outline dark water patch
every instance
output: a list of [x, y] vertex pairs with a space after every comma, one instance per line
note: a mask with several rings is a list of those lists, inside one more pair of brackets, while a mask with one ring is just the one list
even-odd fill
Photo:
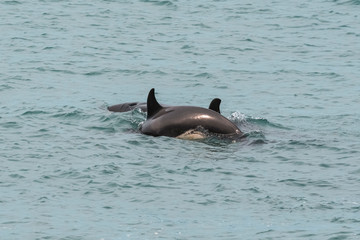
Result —
[[192, 169], [192, 171], [197, 172], [213, 172], [216, 170], [213, 168], [199, 168], [197, 169]]
[[356, 207], [351, 207], [351, 210], [356, 213], [359, 212], [360, 212], [360, 206], [354, 206]]
[[140, 141], [136, 140], [127, 140], [129, 141], [125, 141], [129, 144], [135, 146], [141, 146], [142, 144]]
[[197, 24], [193, 24], [193, 26], [207, 29], [210, 29], [211, 27], [205, 24], [201, 23], [195, 23]]
[[118, 166], [112, 165], [108, 165], [104, 167], [106, 167], [106, 169], [101, 170], [101, 174], [103, 175], [107, 175], [118, 174], [122, 171], [121, 170]]
[[193, 84], [188, 84], [184, 87], [187, 88], [192, 88], [204, 86], [204, 84], [200, 83], [191, 83]]
[[300, 139], [296, 140], [289, 140], [287, 144], [287, 146], [290, 150], [293, 146], [297, 148], [299, 147], [307, 149], [311, 149], [326, 150], [334, 151], [334, 152], [338, 153], [342, 152], [342, 149], [335, 146], [329, 145], [329, 143], [322, 140], [316, 139], [307, 139], [305, 140]]
[[349, 223], [360, 223], [360, 219], [346, 219], [343, 217], [335, 217], [333, 218], [332, 218], [330, 222], [335, 223], [342, 223], [340, 224]]
[[322, 163], [318, 165], [321, 167], [326, 168], [331, 168], [331, 165], [329, 164]]
[[169, 1], [163, 0], [165, 1], [157, 0], [140, 0], [140, 2], [149, 3], [150, 3], [157, 6], [164, 6], [173, 8], [175, 10], [177, 7], [177, 5], [172, 2], [174, 1]]
[[36, 200], [41, 203], [45, 203], [49, 201], [49, 198], [45, 196], [41, 197]]
[[138, 161], [133, 160], [126, 163], [129, 165], [136, 166], [143, 166], [147, 164], [147, 161], [146, 160], [142, 160]]
[[69, 74], [73, 75], [77, 73], [74, 72], [69, 70], [59, 69], [55, 69], [48, 67], [39, 67], [35, 69], [41, 72], [51, 72], [60, 73]]
[[205, 206], [213, 205], [217, 203], [215, 200], [207, 199], [204, 201], [195, 202], [197, 203], [197, 204]]
[[[223, 136], [215, 134], [210, 133], [207, 131], [199, 131], [203, 133], [205, 137], [204, 139], [197, 140], [193, 140], [191, 141], [203, 143], [210, 146], [217, 147], [222, 148], [220, 147], [225, 147], [229, 146], [229, 145], [237, 142], [241, 142], [244, 137], [245, 139], [245, 136], [236, 136], [238, 135], [232, 136]], [[216, 149], [211, 149], [211, 151], [216, 151]]]
[[262, 145], [267, 143], [267, 141], [262, 139], [255, 139], [257, 140], [253, 140], [249, 141], [249, 145]]
[[[247, 47], [242, 48], [238, 47], [222, 47], [221, 50], [226, 51], [237, 52], [241, 52], [254, 51], [255, 49]], [[225, 72], [232, 72], [232, 70], [222, 70]], [[234, 71], [236, 71], [235, 69]]]
[[291, 160], [292, 159], [287, 157], [281, 156], [276, 156], [276, 159], [278, 159], [283, 162], [287, 162]]
[[158, 70], [152, 71], [147, 71], [143, 70], [141, 71], [140, 71], [136, 74], [141, 76], [142, 75], [155, 74], [153, 75], [163, 76], [169, 74], [163, 71]]
[[235, 172], [229, 171], [217, 171], [218, 173], [228, 176], [234, 176], [239, 175]]
[[42, 50], [48, 51], [47, 50], [59, 49], [59, 47], [44, 47]]
[[47, 114], [49, 113], [41, 110], [29, 110], [31, 111], [27, 111], [20, 115], [23, 115], [21, 116], [36, 115]]
[[244, 175], [244, 177], [249, 178], [259, 178], [255, 175], [250, 174], [248, 175]]
[[340, 232], [336, 233], [329, 234], [326, 236], [330, 236], [331, 237], [327, 239], [329, 240], [338, 240], [353, 239], [354, 235], [355, 236], [353, 232]]
[[208, 78], [213, 78], [213, 75], [209, 73], [205, 72], [203, 73], [201, 73], [194, 75], [194, 77], [199, 78], [205, 78], [210, 79]]
[[[69, 111], [64, 109], [65, 110], [59, 110], [58, 113], [53, 114], [52, 116], [53, 118], [66, 119], [76, 119], [80, 120], [81, 119], [88, 118], [89, 115], [82, 111], [77, 109]], [[71, 107], [69, 108], [73, 108], [75, 107]], [[66, 106], [65, 108], [67, 108]]]
[[307, 183], [302, 180], [292, 179], [286, 179], [278, 181], [280, 183], [285, 183], [286, 185], [299, 187], [303, 187], [308, 186], [305, 184]]
[[18, 122], [10, 121], [11, 122], [0, 123], [0, 126], [4, 128], [18, 129], [22, 128]]
[[106, 73], [110, 71], [105, 70], [101, 70], [99, 71], [93, 71], [85, 73], [83, 74], [86, 76], [98, 76]]
[[156, 185], [148, 183], [146, 183], [140, 182], [142, 183], [137, 183], [133, 185], [136, 187], [147, 188], [162, 189], [180, 189], [177, 187], [172, 187], [168, 186]]
[[2, 4], [7, 5], [19, 5], [24, 4], [22, 2], [18, 1], [6, 1], [2, 2]]
[[125, 183], [121, 184], [112, 182], [110, 182], [105, 185], [108, 187], [122, 189], [128, 189], [133, 188], [133, 186], [129, 184]]
[[117, 131], [114, 127], [110, 126], [106, 127], [102, 126], [89, 126], [91, 127], [86, 127], [86, 129], [90, 130], [101, 131], [99, 132], [110, 133], [116, 133]]
[[141, 75], [139, 74], [143, 71], [139, 70], [125, 69], [119, 69], [121, 70], [117, 70], [115, 71], [121, 74], [124, 74], [125, 76], [136, 75]]
[[8, 84], [1, 84], [0, 87], [0, 92], [3, 91], [13, 89], [15, 88], [13, 87]]
[[258, 130], [254, 130], [256, 131], [251, 131], [244, 134], [241, 142], [248, 145], [262, 145], [268, 143], [265, 136], [263, 132]]
[[215, 191], [218, 192], [222, 192], [228, 190], [228, 189], [225, 185], [221, 184], [217, 184], [215, 187]]
[[18, 179], [22, 179], [25, 178], [25, 177], [19, 174], [10, 174], [9, 177]]
[[262, 161], [257, 158], [250, 156], [251, 157], [247, 156], [243, 156], [245, 157], [240, 157], [235, 160], [235, 161], [240, 162], [256, 163], [264, 163], [264, 161]]
[[327, 181], [323, 180], [319, 180], [315, 181], [309, 180], [291, 179], [283, 179], [285, 180], [280, 180], [277, 182], [281, 183], [285, 183], [286, 185], [300, 187], [314, 187], [325, 188], [336, 189], [337, 187], [331, 183]]
[[257, 232], [256, 235], [267, 234], [274, 232], [276, 230], [270, 229], [269, 230]]
[[356, 170], [350, 172], [350, 174], [356, 174], [354, 175], [359, 174], [360, 176], [360, 168]]
[[316, 239], [316, 236], [319, 236], [317, 234], [313, 234], [309, 233], [311, 234], [305, 234], [299, 235], [299, 237], [307, 239]]
[[331, 79], [335, 79], [340, 78], [343, 76], [339, 74], [334, 72], [306, 72], [305, 74], [306, 76], [315, 77], [325, 77]]
[[26, 41], [30, 41], [31, 43], [32, 40], [27, 38], [21, 37], [12, 37], [11, 40], [15, 40]]
[[333, 2], [334, 2], [338, 5], [360, 5], [360, 0], [347, 0], [349, 1], [345, 0], [333, 0]]
[[180, 48], [183, 49], [192, 49], [195, 47], [191, 45], [186, 45], [188, 44], [184, 45]]
[[264, 118], [255, 117], [247, 117], [246, 120], [247, 122], [251, 123], [264, 127], [269, 127], [282, 129], [289, 130], [291, 129], [280, 124], [271, 122], [268, 120]]
[[323, 210], [329, 210], [334, 209], [335, 205], [334, 202], [329, 202], [331, 203], [320, 203], [314, 206], [315, 207], [310, 207], [310, 209]]
[[215, 86], [214, 87], [214, 88], [219, 89], [228, 89], [229, 87], [225, 85], [217, 85]]
[[323, 188], [331, 188], [333, 189], [338, 188], [336, 186], [329, 182], [324, 180], [319, 180], [315, 181], [307, 181], [307, 185], [309, 186], [313, 186]]
[[[69, 235], [71, 236], [60, 237], [59, 240], [77, 240], [84, 239], [83, 236], [79, 235]], [[44, 239], [46, 240], [46, 238]]]
[[243, 189], [241, 190], [245, 191], [257, 194], [262, 192], [258, 189], [260, 188], [255, 187], [251, 187], [253, 188], [249, 188]]
[[42, 128], [38, 130], [38, 132], [42, 133], [46, 133], [49, 132], [49, 129]]
[[93, 176], [86, 174], [85, 174], [81, 172], [76, 169], [71, 169], [67, 170], [63, 170], [58, 173], [59, 174], [47, 176], [50, 178], [68, 179], [93, 179]]

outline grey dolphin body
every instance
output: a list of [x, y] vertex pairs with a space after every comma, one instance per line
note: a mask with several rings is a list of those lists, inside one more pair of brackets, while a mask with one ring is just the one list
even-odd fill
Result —
[[[110, 105], [107, 109], [110, 111], [115, 112], [126, 112], [131, 111], [135, 109], [140, 109], [144, 112], [147, 112], [147, 103], [145, 102], [127, 102], [129, 103], [124, 103], [111, 106]], [[214, 99], [213, 99], [209, 106], [209, 109], [216, 111], [220, 113], [220, 108], [219, 108], [221, 101], [220, 99], [216, 98]], [[163, 107], [169, 107], [169, 105], [161, 104], [159, 104]]]
[[147, 112], [147, 106], [145, 102], [127, 102], [129, 103], [124, 103], [111, 106], [107, 108], [109, 111], [116, 112], [126, 112], [130, 111], [134, 109], [140, 109], [144, 112]]
[[229, 120], [221, 115], [219, 112], [220, 99], [214, 99], [210, 105], [210, 109], [191, 106], [171, 106], [165, 107], [160, 105], [157, 101], [155, 97], [154, 89], [151, 89], [148, 96], [147, 103], [147, 113], [148, 111], [147, 119], [140, 128], [140, 131], [145, 134], [155, 136], [161, 136], [178, 137], [190, 131], [195, 131], [200, 128], [211, 134], [214, 134], [226, 137], [241, 137], [243, 134], [237, 126]]

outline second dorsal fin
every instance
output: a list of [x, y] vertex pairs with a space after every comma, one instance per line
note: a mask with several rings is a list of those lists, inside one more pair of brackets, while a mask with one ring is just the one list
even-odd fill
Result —
[[214, 98], [211, 102], [209, 106], [209, 109], [217, 112], [220, 113], [220, 107], [221, 99], [217, 98]]
[[149, 119], [150, 118], [160, 110], [162, 109], [162, 107], [157, 101], [155, 97], [155, 91], [153, 87], [148, 94], [147, 103], [147, 119]]

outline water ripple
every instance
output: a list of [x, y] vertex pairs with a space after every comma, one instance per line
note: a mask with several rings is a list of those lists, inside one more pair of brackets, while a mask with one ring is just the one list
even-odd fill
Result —
[[[359, 41], [358, 0], [338, 0], [294, 2], [278, 1], [245, 2], [241, 1], [113, 0], [72, 2], [59, 0], [17, 1], [1, 1], [1, 34], [0, 113], [0, 166], [1, 210], [0, 235], [5, 239], [92, 239], [212, 239], [257, 239], [350, 239], [359, 237], [358, 231], [360, 206], [357, 188], [359, 184], [359, 102], [358, 65]], [[145, 101], [148, 90], [154, 87], [164, 94], [164, 104], [185, 103], [205, 107], [212, 96], [219, 96], [224, 102], [221, 111], [245, 133], [246, 138], [233, 142], [211, 138], [205, 141], [186, 141], [172, 138], [144, 136], [137, 131], [147, 115], [139, 110], [121, 114], [108, 112], [105, 106], [122, 102]]]

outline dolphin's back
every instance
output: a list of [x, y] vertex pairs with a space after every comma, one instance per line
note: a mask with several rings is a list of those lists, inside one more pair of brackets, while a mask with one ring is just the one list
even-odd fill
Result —
[[241, 134], [241, 132], [237, 126], [217, 112], [205, 108], [189, 106], [175, 106], [173, 107], [166, 107], [161, 109], [145, 121], [141, 128], [141, 132], [148, 135], [176, 137], [184, 133], [189, 130], [194, 130], [200, 127], [212, 133], [225, 135], [234, 134]]
[[124, 103], [115, 105], [108, 107], [108, 110], [114, 112], [126, 112], [130, 111], [134, 109], [140, 108], [143, 112], [146, 112], [147, 110], [147, 106], [145, 102], [141, 103], [142, 102], [130, 102], [128, 103]]

